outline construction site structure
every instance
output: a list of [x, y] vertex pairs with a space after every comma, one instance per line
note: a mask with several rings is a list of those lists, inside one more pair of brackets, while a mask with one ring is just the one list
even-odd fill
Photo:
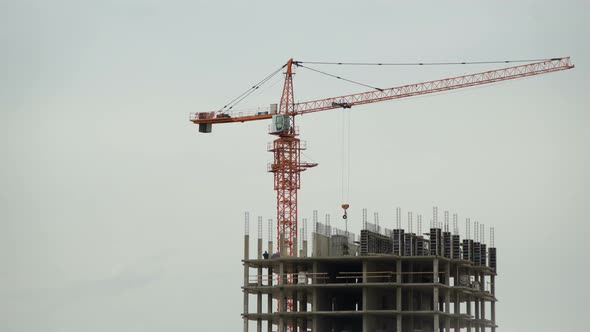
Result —
[[[494, 243], [493, 228], [490, 232], [490, 241], [486, 243], [483, 234], [483, 225], [476, 227], [479, 237], [460, 239], [455, 214], [452, 232], [436, 221], [436, 207], [431, 229], [422, 235], [420, 223], [416, 234], [412, 232], [412, 216], [408, 214], [408, 228], [387, 229], [377, 224], [366, 221], [366, 210], [363, 211], [363, 226], [359, 236], [317, 221], [317, 212], [314, 211], [311, 255], [307, 251], [307, 223], [305, 219], [298, 255], [283, 256], [273, 251], [272, 236], [269, 232], [268, 251], [263, 252], [262, 221], [260, 217], [256, 258], [249, 258], [249, 236], [247, 231], [244, 241], [244, 284], [242, 288], [244, 295], [244, 332], [249, 330], [249, 321], [253, 322], [256, 332], [289, 331], [312, 332], [377, 332], [452, 331], [483, 332], [496, 330], [496, 300], [497, 253]], [[255, 309], [250, 311], [250, 302], [255, 303]], [[467, 229], [471, 226], [467, 220]]]

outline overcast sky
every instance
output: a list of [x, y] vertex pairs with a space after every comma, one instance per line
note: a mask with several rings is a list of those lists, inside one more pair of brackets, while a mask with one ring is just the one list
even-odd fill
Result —
[[[251, 213], [251, 234], [256, 234], [256, 217], [274, 218], [273, 178], [265, 169], [272, 156], [265, 149], [270, 140], [265, 122], [214, 126], [212, 135], [199, 134], [187, 114], [218, 109], [291, 58], [310, 61], [372, 61], [395, 62], [526, 59], [571, 56], [576, 69], [455, 92], [357, 107], [351, 110], [350, 229], [358, 232], [362, 207], [381, 213], [381, 224], [393, 228], [396, 207], [422, 214], [427, 225], [433, 205], [459, 214], [462, 235], [466, 216], [495, 228], [499, 267], [497, 319], [502, 331], [582, 331], [586, 329], [587, 261], [590, 150], [588, 77], [590, 4], [586, 1], [296, 1], [158, 1], [154, 0], [64, 1], [0, 1], [0, 185], [0, 330], [8, 332], [151, 331], [238, 331], [241, 327], [241, 265], [244, 210]], [[332, 225], [340, 224], [342, 111], [333, 110], [300, 118], [301, 138], [309, 142], [305, 157], [320, 166], [303, 174], [299, 216], [311, 218], [313, 209], [332, 214]], [[498, 67], [482, 66], [367, 68], [317, 67], [371, 85], [386, 87]], [[300, 101], [362, 91], [366, 89], [299, 69], [295, 77], [295, 96]], [[279, 102], [280, 78], [242, 104], [248, 108]]]

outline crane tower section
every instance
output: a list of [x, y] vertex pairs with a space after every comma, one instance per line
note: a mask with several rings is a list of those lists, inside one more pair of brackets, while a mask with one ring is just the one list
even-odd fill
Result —
[[314, 163], [302, 163], [301, 158], [301, 151], [305, 148], [298, 136], [297, 128], [295, 124], [292, 64], [294, 60], [290, 59], [286, 66], [285, 80], [282, 94], [277, 114], [272, 115], [271, 134], [278, 136], [273, 142], [270, 150], [274, 157], [269, 171], [274, 173], [274, 187], [277, 203], [276, 209], [277, 223], [277, 250], [281, 255], [296, 256], [298, 208], [297, 198], [300, 187], [300, 175], [302, 171], [318, 165]]

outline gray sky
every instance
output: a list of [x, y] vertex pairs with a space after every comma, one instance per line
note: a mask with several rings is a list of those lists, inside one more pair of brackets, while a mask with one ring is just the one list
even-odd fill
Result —
[[[267, 122], [214, 126], [212, 135], [197, 134], [196, 126], [188, 122], [188, 112], [215, 110], [291, 58], [312, 61], [441, 61], [519, 59], [570, 55], [576, 66], [574, 70], [437, 95], [357, 107], [351, 111], [351, 158], [350, 228], [360, 229], [360, 208], [381, 213], [381, 224], [394, 227], [395, 207], [424, 214], [427, 221], [433, 205], [459, 213], [462, 231], [465, 216], [495, 228], [499, 254], [498, 321], [503, 331], [585, 330], [583, 300], [590, 295], [585, 285], [588, 227], [590, 143], [587, 84], [590, 73], [587, 67], [590, 4], [586, 1], [444, 1], [397, 2], [389, 1], [299, 1], [295, 4], [278, 1], [0, 1], [0, 148], [3, 156], [0, 171], [0, 330], [9, 332], [34, 331], [236, 331], [241, 328], [241, 265], [244, 210], [252, 212], [251, 232], [255, 234], [255, 216], [275, 217], [271, 175], [264, 171], [272, 156], [266, 150]], [[313, 209], [332, 214], [333, 226], [340, 215], [340, 111], [309, 115], [299, 120], [303, 139], [309, 141], [305, 158], [321, 165], [303, 175], [299, 215], [310, 218]], [[323, 69], [383, 87], [495, 68], [494, 66], [438, 68]], [[300, 101], [366, 90], [301, 70], [295, 77], [295, 95]], [[264, 106], [278, 102], [281, 81], [272, 81], [272, 87], [256, 95], [242, 106]]]

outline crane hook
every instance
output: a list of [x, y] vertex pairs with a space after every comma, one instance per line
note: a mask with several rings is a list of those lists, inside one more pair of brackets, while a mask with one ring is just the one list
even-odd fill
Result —
[[341, 206], [344, 210], [344, 214], [342, 218], [345, 220], [347, 219], [347, 209], [349, 208], [349, 204], [342, 204]]

